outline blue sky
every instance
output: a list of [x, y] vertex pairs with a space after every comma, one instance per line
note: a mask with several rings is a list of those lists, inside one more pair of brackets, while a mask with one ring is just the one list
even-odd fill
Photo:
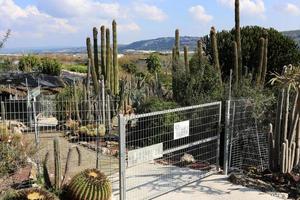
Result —
[[[118, 0], [11, 0], [0, 0], [0, 35], [3, 35], [6, 29], [12, 29], [12, 36], [6, 45], [6, 48], [28, 47], [52, 47], [75, 46], [84, 46], [86, 37], [91, 35], [91, 31], [94, 26], [99, 27], [103, 24], [110, 28], [112, 19], [116, 19], [118, 24], [118, 35], [119, 43], [129, 43], [137, 40], [155, 38], [163, 36], [173, 36], [175, 28], [179, 28], [182, 35], [197, 36], [201, 36], [208, 33], [211, 26], [215, 26], [218, 30], [231, 29], [234, 25], [234, 12], [233, 8], [234, 0]], [[300, 0], [241, 0], [241, 25], [258, 25], [266, 27], [271, 27], [281, 30], [291, 30], [300, 29], [300, 7]]]

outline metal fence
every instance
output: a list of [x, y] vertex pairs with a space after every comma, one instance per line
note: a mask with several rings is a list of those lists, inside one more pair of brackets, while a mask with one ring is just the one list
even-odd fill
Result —
[[255, 104], [251, 100], [247, 99], [241, 99], [237, 100], [233, 100], [227, 101], [226, 108], [226, 140], [228, 145], [225, 148], [224, 154], [225, 159], [224, 168], [227, 174], [227, 165], [229, 171], [237, 170], [241, 171], [250, 167], [255, 167], [262, 170], [263, 169], [268, 168], [268, 153], [267, 136], [267, 132], [259, 125], [255, 116]]
[[151, 199], [165, 193], [219, 171], [219, 157], [221, 114], [221, 102], [212, 103], [145, 114], [134, 116], [120, 116], [119, 124], [120, 134], [120, 199], [124, 200], [127, 199], [133, 200], [138, 199]]
[[61, 100], [47, 100], [43, 99], [39, 101], [34, 99], [18, 100], [9, 100], [1, 101], [1, 118], [0, 122], [1, 126], [6, 126], [9, 134], [14, 134], [21, 133], [26, 141], [33, 144], [37, 150], [37, 154], [31, 159], [41, 167], [37, 169], [41, 169], [42, 164], [46, 158], [49, 175], [52, 179], [54, 176], [54, 139], [57, 139], [59, 144], [60, 158], [63, 173], [68, 164], [69, 169], [65, 179], [67, 181], [76, 174], [85, 169], [92, 168], [98, 168], [114, 181], [118, 181], [118, 176], [113, 175], [118, 172], [119, 165], [118, 161], [119, 149], [118, 143], [119, 139], [117, 125], [118, 121], [116, 105], [117, 102], [108, 96], [104, 101], [98, 99], [86, 101], [88, 100], [75, 101], [71, 99]]

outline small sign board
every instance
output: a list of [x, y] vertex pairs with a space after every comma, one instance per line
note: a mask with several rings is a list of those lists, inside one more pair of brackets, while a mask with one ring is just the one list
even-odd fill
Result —
[[185, 121], [174, 123], [174, 140], [180, 139], [181, 138], [188, 137], [189, 135], [189, 120], [188, 120], [186, 121]]
[[158, 143], [160, 144], [157, 144], [142, 148], [129, 151], [128, 154], [128, 167], [130, 167], [139, 164], [151, 161], [155, 159], [160, 158], [163, 156], [163, 143]]

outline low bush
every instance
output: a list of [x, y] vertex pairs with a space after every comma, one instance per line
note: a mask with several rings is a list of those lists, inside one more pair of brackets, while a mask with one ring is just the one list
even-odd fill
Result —
[[38, 68], [38, 71], [41, 73], [51, 75], [58, 76], [60, 75], [62, 66], [61, 63], [56, 60], [57, 59], [49, 58], [46, 57], [41, 59], [41, 63]]

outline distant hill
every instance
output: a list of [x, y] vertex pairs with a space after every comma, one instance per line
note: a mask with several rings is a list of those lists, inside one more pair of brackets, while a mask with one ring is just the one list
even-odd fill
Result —
[[293, 31], [286, 31], [282, 32], [283, 34], [295, 40], [298, 44], [299, 46], [300, 44], [300, 30], [295, 30]]
[[[119, 52], [122, 53], [130, 51], [171, 51], [174, 45], [175, 40], [174, 37], [162, 37], [160, 38], [138, 41], [128, 44], [119, 44]], [[11, 53], [68, 53], [86, 53], [86, 47], [67, 47], [65, 48], [42, 48], [28, 49], [30, 48], [24, 49], [1, 49], [0, 54]], [[196, 49], [197, 42], [201, 37], [184, 36], [180, 38], [180, 44], [182, 49], [186, 45], [192, 51]], [[300, 45], [300, 30], [296, 30], [294, 31], [289, 31], [281, 32], [285, 35], [293, 39]]]
[[[174, 37], [161, 37], [161, 38], [145, 40], [134, 42], [130, 44], [126, 45], [124, 45], [118, 49], [122, 52], [130, 50], [134, 50], [139, 51], [137, 50], [152, 51], [169, 51], [173, 48], [175, 40]], [[184, 45], [188, 46], [190, 50], [194, 50], [196, 47], [197, 41], [198, 41], [200, 37], [182, 36], [184, 37], [180, 37], [180, 44], [182, 48]]]

